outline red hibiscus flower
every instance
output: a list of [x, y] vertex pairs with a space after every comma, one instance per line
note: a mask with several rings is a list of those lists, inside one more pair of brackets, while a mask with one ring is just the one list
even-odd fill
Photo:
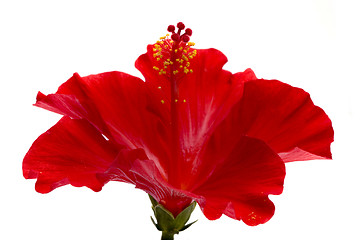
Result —
[[[274, 205], [268, 198], [268, 194], [282, 194], [285, 171], [284, 162], [315, 159], [331, 159], [330, 145], [333, 140], [333, 131], [330, 120], [321, 108], [315, 106], [306, 92], [276, 80], [258, 79], [251, 69], [234, 74], [222, 69], [228, 59], [217, 49], [195, 49], [189, 40], [192, 31], [179, 22], [177, 32], [172, 25], [167, 28], [171, 34], [161, 38], [156, 44], [148, 46], [147, 53], [140, 56], [134, 64], [144, 77], [145, 81], [122, 72], [110, 72], [82, 77], [76, 73], [53, 94], [45, 95], [39, 92], [37, 97], [36, 106], [64, 115], [62, 119], [34, 142], [23, 161], [23, 173], [26, 179], [37, 178], [35, 189], [41, 193], [47, 193], [58, 187], [68, 184], [78, 187], [85, 186], [97, 192], [109, 181], [118, 181], [130, 183], [151, 195], [156, 215], [160, 205], [175, 219], [196, 200], [207, 219], [217, 219], [223, 214], [252, 226], [267, 222], [274, 213]], [[157, 227], [162, 231], [161, 218], [158, 222]]]

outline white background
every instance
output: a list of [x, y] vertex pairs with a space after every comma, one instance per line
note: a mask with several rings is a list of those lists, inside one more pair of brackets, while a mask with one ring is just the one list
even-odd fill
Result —
[[75, 1], [1, 0], [0, 5], [0, 140], [0, 239], [56, 240], [91, 239], [160, 239], [160, 234], [150, 222], [151, 208], [146, 194], [130, 185], [116, 182], [107, 184], [101, 192], [95, 193], [85, 188], [63, 187], [45, 195], [34, 192], [35, 180], [23, 180], [21, 167], [23, 157], [35, 139], [55, 123], [60, 117], [55, 114], [32, 106], [38, 90], [46, 94], [55, 92], [57, 87], [76, 72], [83, 76], [108, 71], [117, 70], [141, 76], [134, 66], [135, 59], [146, 50], [146, 45], [155, 41], [166, 32], [167, 25], [182, 21], [194, 31], [192, 39], [198, 48], [214, 47], [224, 52], [230, 61], [224, 67], [233, 72], [242, 71], [251, 66], [259, 78], [277, 79], [308, 91], [315, 103], [323, 108], [332, 120], [335, 131], [335, 141], [332, 146], [334, 161], [317, 161], [288, 163], [284, 194], [271, 197], [276, 206], [276, 213], [268, 223], [255, 227], [250, 227], [241, 222], [225, 217], [215, 221], [208, 221], [197, 208], [191, 219], [199, 219], [198, 223], [176, 237], [176, 239], [237, 239], [241, 240], [264, 239], [288, 240], [319, 239], [360, 239], [359, 229], [360, 199], [359, 195], [360, 101], [358, 84], [360, 61], [359, 15], [360, 9], [356, 1], [336, 0], [264, 1], [185, 1]]

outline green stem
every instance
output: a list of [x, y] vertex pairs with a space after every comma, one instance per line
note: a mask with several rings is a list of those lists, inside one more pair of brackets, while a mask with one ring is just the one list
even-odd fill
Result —
[[161, 240], [174, 240], [174, 234], [173, 234], [166, 232], [163, 231], [162, 234]]

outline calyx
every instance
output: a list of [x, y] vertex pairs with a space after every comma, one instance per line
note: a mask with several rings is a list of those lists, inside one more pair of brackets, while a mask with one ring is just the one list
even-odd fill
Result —
[[150, 194], [149, 196], [152, 203], [152, 208], [157, 222], [151, 217], [153, 223], [158, 230], [162, 232], [162, 236], [161, 240], [174, 240], [174, 234], [178, 234], [179, 232], [184, 230], [191, 226], [191, 225], [197, 221], [197, 220], [191, 223], [186, 224], [188, 221], [192, 213], [196, 206], [196, 201], [193, 202], [186, 208], [175, 217], [172, 213], [165, 209], [163, 205], [159, 204]]

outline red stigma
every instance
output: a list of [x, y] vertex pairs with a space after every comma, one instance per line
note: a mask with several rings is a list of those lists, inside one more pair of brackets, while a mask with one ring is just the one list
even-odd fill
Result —
[[[176, 26], [172, 25], [170, 25], [167, 27], [167, 31], [171, 33], [171, 39], [175, 42], [182, 42], [186, 43], [190, 41], [190, 37], [192, 34], [192, 30], [189, 28], [184, 29], [186, 28], [185, 27], [184, 23], [180, 22], [178, 22]], [[181, 34], [182, 29], [183, 30], [185, 29], [185, 33]], [[176, 27], [179, 29], [176, 32]]]
[[185, 34], [181, 36], [181, 40], [186, 43], [189, 42], [190, 38], [187, 34]]
[[171, 39], [174, 41], [179, 42], [180, 40], [180, 35], [176, 33], [174, 33], [171, 35]]
[[188, 27], [185, 31], [185, 34], [189, 36], [193, 35], [192, 34], [192, 30], [189, 28]]
[[185, 25], [181, 22], [180, 21], [177, 25], [178, 29], [181, 30], [185, 29]]
[[168, 32], [170, 32], [174, 33], [175, 29], [175, 26], [173, 25], [169, 25], [167, 29]]

